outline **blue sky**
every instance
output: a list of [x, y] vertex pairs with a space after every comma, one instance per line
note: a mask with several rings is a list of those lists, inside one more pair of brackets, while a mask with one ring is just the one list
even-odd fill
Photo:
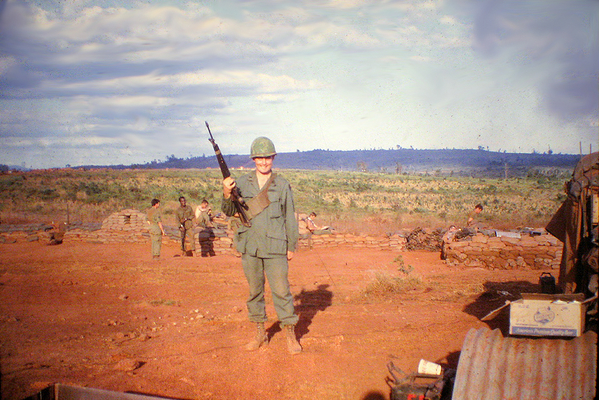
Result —
[[337, 150], [407, 148], [487, 148], [491, 151], [576, 153], [599, 148], [599, 0], [445, 0], [407, 1], [340, 0], [202, 1], [0, 0], [0, 164], [42, 168], [67, 166], [143, 163], [173, 155], [180, 157], [213, 155], [203, 121], [208, 121], [223, 153], [248, 154], [252, 139], [265, 135], [274, 141], [279, 152], [319, 149]]

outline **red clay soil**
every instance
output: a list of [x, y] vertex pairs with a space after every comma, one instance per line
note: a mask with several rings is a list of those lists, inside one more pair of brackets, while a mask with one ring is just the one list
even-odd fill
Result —
[[[161, 261], [151, 261], [149, 243], [113, 245], [67, 242], [56, 247], [37, 242], [0, 245], [1, 399], [22, 399], [56, 383], [182, 399], [389, 399], [387, 362], [391, 361], [405, 372], [414, 372], [421, 357], [449, 368], [456, 368], [464, 337], [471, 328], [489, 327], [479, 318], [521, 292], [538, 290], [539, 271], [494, 271], [477, 268], [448, 267], [435, 252], [392, 252], [373, 249], [323, 248], [300, 250], [290, 264], [290, 281], [300, 322], [296, 328], [304, 351], [298, 355], [288, 355], [284, 334], [279, 329], [269, 293], [267, 299], [269, 345], [251, 353], [242, 349], [253, 333], [253, 325], [247, 321], [245, 302], [247, 289], [239, 258], [227, 254], [206, 258], [179, 257], [176, 245], [164, 245]], [[396, 277], [408, 283], [401, 289], [389, 284]], [[399, 254], [405, 263], [400, 271]], [[507, 328], [501, 317], [497, 325]]]

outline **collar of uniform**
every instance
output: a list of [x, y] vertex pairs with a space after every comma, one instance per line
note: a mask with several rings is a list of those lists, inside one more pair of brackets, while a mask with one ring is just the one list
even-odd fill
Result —
[[[258, 171], [254, 170], [254, 173], [250, 174], [248, 179], [250, 182], [251, 183], [256, 185], [258, 187], [257, 172]], [[272, 179], [271, 186], [276, 186], [276, 180], [277, 174], [273, 172], [271, 172]]]

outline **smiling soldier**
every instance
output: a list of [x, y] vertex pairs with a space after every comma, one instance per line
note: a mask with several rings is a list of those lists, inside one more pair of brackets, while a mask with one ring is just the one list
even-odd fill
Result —
[[241, 196], [248, 206], [251, 226], [240, 226], [237, 232], [237, 249], [242, 255], [242, 264], [249, 287], [249, 296], [247, 302], [249, 319], [256, 324], [257, 329], [254, 337], [246, 346], [246, 350], [255, 350], [269, 342], [264, 325], [267, 320], [264, 293], [266, 276], [272, 292], [273, 302], [279, 321], [286, 333], [288, 349], [291, 354], [301, 353], [302, 348], [296, 338], [295, 329], [298, 319], [294, 309], [293, 300], [288, 281], [288, 260], [292, 260], [299, 236], [291, 188], [287, 181], [272, 171], [273, 162], [276, 152], [273, 142], [265, 137], [259, 137], [251, 144], [251, 157], [255, 163], [256, 169], [235, 181], [231, 176], [223, 180], [223, 192], [224, 198], [222, 209], [225, 214], [232, 216], [237, 212], [230, 193], [236, 185]]

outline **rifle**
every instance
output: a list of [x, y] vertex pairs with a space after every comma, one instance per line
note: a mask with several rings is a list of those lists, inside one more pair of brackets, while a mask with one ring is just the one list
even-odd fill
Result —
[[[248, 207], [241, 195], [237, 186], [234, 186], [231, 194], [231, 198], [241, 221], [244, 226], [250, 227], [251, 223], [246, 211], [248, 210]], [[208, 130], [210, 137], [209, 141], [210, 141], [213, 147], [222, 173], [223, 179], [227, 178], [231, 175], [227, 165], [221, 152], [212, 135], [209, 125], [207, 121], [205, 121], [206, 126]]]

